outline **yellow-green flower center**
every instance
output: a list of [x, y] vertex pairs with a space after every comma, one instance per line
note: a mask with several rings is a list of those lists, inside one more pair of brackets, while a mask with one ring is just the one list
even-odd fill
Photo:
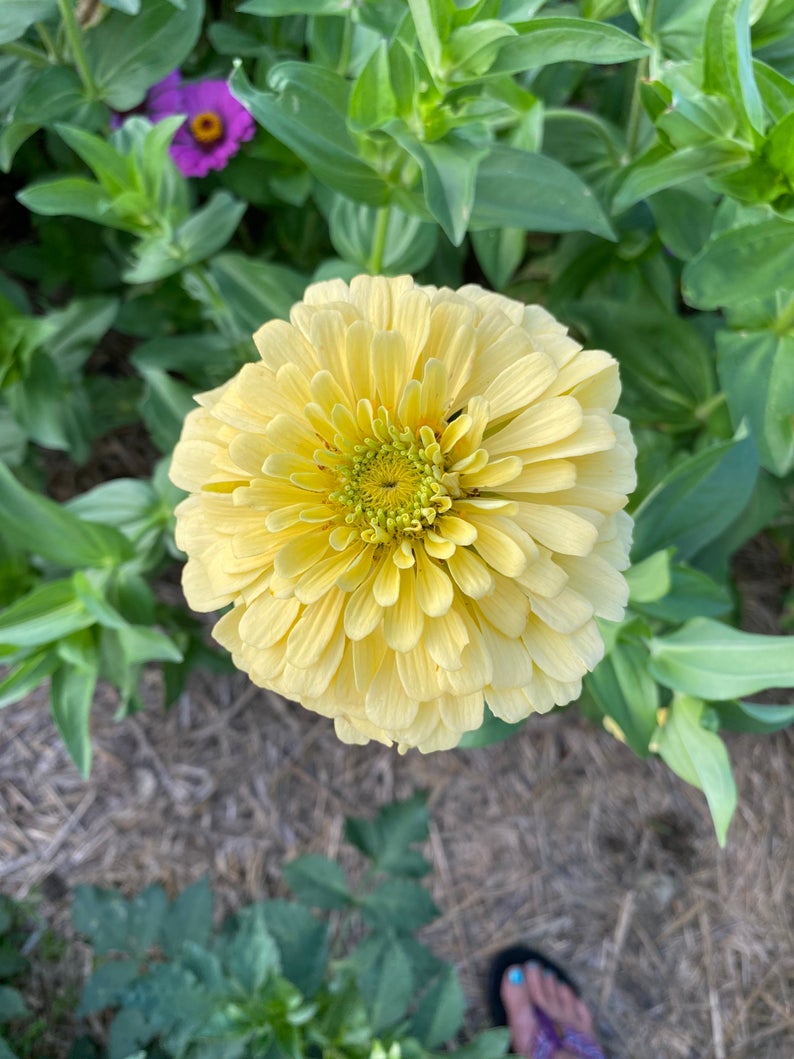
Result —
[[422, 445], [410, 430], [389, 425], [382, 431], [387, 437], [368, 438], [353, 446], [348, 458], [336, 467], [339, 486], [329, 498], [343, 509], [346, 523], [360, 531], [362, 539], [372, 543], [387, 543], [403, 536], [417, 537], [451, 506], [452, 500], [442, 480], [443, 470], [440, 448], [434, 437], [429, 445]]

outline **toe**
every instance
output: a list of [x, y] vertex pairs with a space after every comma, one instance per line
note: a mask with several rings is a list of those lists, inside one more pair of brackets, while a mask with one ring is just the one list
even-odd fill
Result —
[[500, 992], [507, 1016], [514, 1051], [519, 1054], [530, 1056], [537, 1028], [537, 1021], [529, 993], [526, 974], [521, 967], [515, 966], [508, 969], [502, 980]]

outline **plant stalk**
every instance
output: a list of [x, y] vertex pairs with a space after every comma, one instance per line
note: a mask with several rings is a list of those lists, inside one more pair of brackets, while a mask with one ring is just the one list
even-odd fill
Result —
[[38, 49], [30, 45], [24, 44], [17, 42], [11, 42], [0, 45], [0, 53], [10, 55], [24, 60], [39, 68], [44, 68], [49, 65], [49, 61], [45, 55]]
[[370, 256], [368, 263], [368, 270], [371, 275], [381, 274], [390, 212], [389, 205], [378, 208]]
[[64, 30], [73, 59], [87, 96], [91, 100], [99, 99], [99, 94], [90, 69], [84, 47], [81, 29], [77, 21], [71, 0], [58, 0]]

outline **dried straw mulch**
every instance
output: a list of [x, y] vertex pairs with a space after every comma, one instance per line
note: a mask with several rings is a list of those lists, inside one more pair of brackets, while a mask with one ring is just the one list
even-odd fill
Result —
[[[155, 880], [175, 891], [209, 871], [222, 910], [283, 890], [278, 867], [284, 859], [308, 851], [338, 854], [345, 814], [369, 814], [377, 805], [427, 788], [433, 824], [427, 852], [434, 869], [430, 881], [442, 914], [426, 937], [438, 953], [458, 963], [470, 1001], [470, 1025], [485, 1023], [481, 984], [491, 953], [516, 939], [527, 938], [561, 961], [578, 977], [597, 1015], [608, 1056], [619, 1059], [790, 1059], [794, 1052], [794, 897], [792, 787], [793, 734], [731, 740], [741, 803], [725, 851], [718, 850], [702, 797], [655, 762], [644, 762], [570, 711], [532, 721], [511, 742], [480, 750], [400, 757], [382, 747], [352, 748], [337, 743], [329, 723], [234, 678], [197, 681], [170, 715], [154, 706], [142, 715], [115, 723], [111, 695], [100, 696], [94, 721], [95, 765], [91, 781], [85, 784], [70, 765], [54, 733], [43, 693], [4, 712], [0, 762], [0, 889], [14, 896], [39, 893], [44, 910], [63, 926], [68, 922], [69, 892], [76, 883], [91, 882], [132, 892]], [[41, 1009], [49, 1005], [42, 985]]]

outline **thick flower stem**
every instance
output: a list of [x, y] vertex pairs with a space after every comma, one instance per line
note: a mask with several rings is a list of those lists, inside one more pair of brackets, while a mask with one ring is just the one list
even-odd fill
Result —
[[381, 274], [390, 212], [389, 205], [379, 208], [377, 213], [371, 250], [368, 265], [368, 270], [371, 275]]
[[83, 43], [81, 29], [77, 22], [71, 0], [58, 0], [63, 25], [75, 65], [83, 85], [86, 95], [91, 100], [99, 99], [99, 93], [89, 66]]

